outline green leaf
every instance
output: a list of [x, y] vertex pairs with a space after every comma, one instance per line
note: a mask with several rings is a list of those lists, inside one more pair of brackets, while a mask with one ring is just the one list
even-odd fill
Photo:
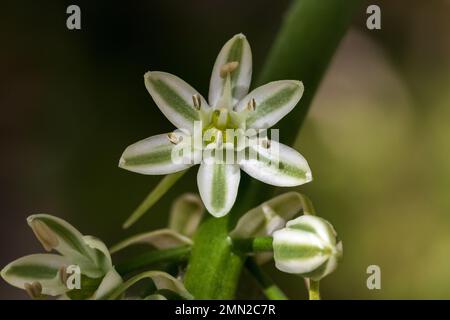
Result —
[[172, 291], [176, 293], [185, 299], [193, 299], [192, 295], [186, 290], [182, 282], [178, 280], [170, 275], [164, 272], [158, 271], [148, 271], [133, 277], [126, 281], [107, 296], [108, 299], [113, 300], [119, 298], [125, 291], [138, 282], [144, 279], [150, 278], [154, 283], [158, 290], [162, 290], [166, 289]]
[[259, 87], [252, 91], [243, 99], [239, 103], [236, 108], [237, 111], [244, 110], [253, 98], [255, 102], [255, 110], [250, 112], [246, 121], [247, 128], [267, 129], [273, 126], [293, 109], [299, 101], [302, 96], [304, 89], [303, 85], [300, 81], [288, 80], [282, 80], [280, 81], [275, 81]]
[[298, 152], [294, 149], [279, 143], [272, 140], [269, 147], [267, 148], [259, 144], [254, 143], [249, 146], [251, 156], [244, 159], [240, 162], [241, 169], [254, 178], [271, 185], [286, 187], [297, 186], [312, 181], [312, 174], [306, 159]]
[[133, 257], [117, 265], [116, 264], [116, 269], [120, 275], [125, 275], [157, 264], [174, 263], [180, 264], [179, 263], [186, 260], [190, 253], [191, 249], [191, 245], [185, 245], [177, 247], [161, 250], [147, 250], [143, 253], [139, 255]]
[[31, 284], [38, 281], [42, 287], [42, 294], [54, 296], [62, 294], [68, 290], [64, 283], [60, 280], [59, 273], [60, 269], [71, 264], [69, 260], [62, 256], [54, 254], [33, 254], [18, 259], [10, 263], [2, 269], [1, 274], [2, 278], [11, 285], [25, 290], [25, 284]]
[[165, 176], [136, 209], [125, 222], [123, 225], [123, 228], [128, 228], [144, 215], [173, 185], [188, 171], [181, 171], [179, 172]]
[[192, 97], [197, 94], [201, 100], [201, 105], [207, 106], [207, 102], [197, 91], [184, 81], [176, 76], [168, 73], [155, 71], [153, 72], [147, 72], [144, 76], [146, 88], [161, 111], [166, 117], [170, 121], [178, 128], [193, 132], [194, 121], [200, 121], [200, 112], [194, 107]]
[[185, 245], [192, 245], [192, 241], [187, 237], [169, 229], [163, 229], [144, 233], [133, 236], [117, 244], [110, 249], [111, 253], [115, 253], [128, 247], [132, 245], [141, 244], [147, 244], [153, 246], [159, 250], [172, 248]]
[[214, 65], [211, 77], [209, 91], [209, 105], [215, 108], [221, 97], [227, 80], [221, 76], [221, 70], [224, 65], [230, 62], [237, 62], [239, 63], [237, 67], [231, 74], [231, 91], [233, 100], [232, 103], [233, 106], [248, 93], [248, 89], [250, 85], [252, 73], [252, 56], [250, 46], [246, 38], [243, 34], [237, 34], [228, 41], [225, 44], [219, 53]]
[[188, 237], [192, 236], [196, 230], [203, 216], [204, 212], [204, 207], [202, 202], [198, 195], [190, 193], [186, 193], [176, 199], [171, 209], [169, 220], [169, 228], [184, 235]]

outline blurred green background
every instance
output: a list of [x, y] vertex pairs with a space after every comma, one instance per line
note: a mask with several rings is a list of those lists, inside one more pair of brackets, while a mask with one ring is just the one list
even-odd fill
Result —
[[[290, 1], [285, 0], [233, 1], [138, 1], [117, 3], [102, 1], [48, 1], [44, 3], [19, 0], [2, 2], [0, 13], [0, 71], [0, 148], [0, 267], [16, 258], [42, 250], [24, 220], [29, 214], [41, 212], [50, 213], [66, 219], [86, 234], [96, 235], [110, 245], [128, 235], [165, 226], [171, 201], [182, 192], [197, 191], [195, 180], [196, 170], [192, 170], [135, 226], [124, 232], [120, 225], [161, 177], [137, 175], [117, 168], [118, 159], [126, 146], [145, 137], [171, 130], [172, 126], [158, 110], [144, 87], [143, 74], [149, 70], [162, 70], [178, 75], [206, 95], [212, 66], [221, 45], [235, 33], [244, 32], [252, 45], [255, 76], [259, 73]], [[338, 270], [322, 282], [322, 296], [327, 299], [389, 299], [450, 299], [450, 2], [443, 0], [421, 1], [370, 1], [381, 6], [383, 29], [372, 31], [366, 29], [366, 4], [356, 15], [352, 26], [342, 42], [316, 96], [296, 146], [309, 161], [315, 181], [298, 189], [311, 197], [319, 214], [333, 223], [344, 243], [344, 259]], [[277, 271], [270, 264], [265, 267], [291, 298], [305, 299], [304, 280]], [[71, 31], [66, 28], [66, 8], [70, 3], [81, 6], [82, 31]], [[382, 290], [368, 290], [366, 268], [373, 264], [381, 266]], [[0, 299], [26, 298], [25, 293], [0, 281]], [[262, 297], [246, 274], [239, 296]]]

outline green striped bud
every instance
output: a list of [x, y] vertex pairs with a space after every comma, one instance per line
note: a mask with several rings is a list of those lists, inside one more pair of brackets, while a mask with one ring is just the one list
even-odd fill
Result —
[[338, 240], [336, 232], [331, 224], [327, 221], [321, 218], [310, 215], [304, 215], [287, 223], [285, 228], [279, 230], [273, 233], [273, 242], [274, 258], [276, 266], [281, 271], [300, 275], [307, 278], [317, 281], [321, 279], [335, 270], [343, 252], [342, 246], [342, 242]]

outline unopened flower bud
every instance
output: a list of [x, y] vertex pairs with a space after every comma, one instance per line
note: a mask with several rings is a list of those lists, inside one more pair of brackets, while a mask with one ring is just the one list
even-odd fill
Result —
[[274, 260], [277, 268], [284, 272], [296, 274], [317, 281], [321, 279], [335, 270], [339, 260], [342, 256], [342, 242], [337, 239], [336, 232], [331, 224], [327, 221], [321, 218], [310, 215], [304, 215], [287, 223], [285, 228], [274, 232], [273, 237]]

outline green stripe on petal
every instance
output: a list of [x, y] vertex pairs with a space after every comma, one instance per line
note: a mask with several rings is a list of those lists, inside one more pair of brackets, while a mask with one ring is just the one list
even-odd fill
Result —
[[321, 248], [316, 246], [307, 245], [303, 245], [291, 244], [288, 242], [283, 243], [279, 242], [277, 245], [285, 247], [281, 250], [276, 259], [284, 259], [288, 260], [295, 259], [307, 259], [318, 256], [324, 256], [329, 253], [330, 253], [330, 249]]
[[197, 181], [201, 198], [207, 210], [215, 217], [221, 217], [227, 214], [232, 208], [237, 196], [238, 189], [240, 178], [240, 170], [238, 165], [232, 164], [208, 163], [208, 159], [204, 160], [200, 166], [197, 177]]
[[233, 100], [232, 102], [233, 106], [248, 93], [248, 89], [250, 85], [252, 72], [252, 59], [250, 46], [246, 38], [243, 34], [237, 34], [228, 41], [222, 48], [215, 62], [211, 76], [209, 92], [209, 101], [211, 106], [215, 107], [217, 103], [222, 95], [225, 84], [225, 79], [221, 77], [220, 72], [223, 65], [235, 61], [239, 63], [238, 67], [231, 73], [231, 91]]
[[156, 72], [147, 72], [144, 76], [146, 88], [161, 111], [167, 118], [170, 121], [179, 129], [185, 129], [192, 133], [194, 121], [200, 121], [200, 112], [193, 106], [192, 96], [197, 95], [200, 97], [202, 106], [207, 106], [207, 102], [195, 89], [178, 77], [168, 73], [154, 71]]
[[295, 150], [287, 146], [270, 140], [270, 147], [266, 148], [256, 143], [251, 145], [250, 156], [240, 162], [241, 169], [254, 178], [271, 185], [287, 187], [292, 186], [296, 186], [312, 181], [312, 176], [311, 171], [305, 158]]
[[[119, 167], [131, 171], [143, 174], [154, 175], [159, 175], [168, 174], [184, 170], [192, 166], [198, 161], [194, 159], [194, 154], [191, 150], [190, 144], [182, 141], [178, 144], [175, 144], [170, 141], [167, 134], [162, 134], [153, 136], [137, 142], [127, 147], [123, 153], [119, 162]], [[174, 158], [174, 154], [180, 157], [178, 159]], [[181, 153], [185, 151], [184, 155]]]
[[314, 233], [319, 237], [326, 243], [330, 243], [332, 245], [336, 245], [336, 232], [333, 227], [328, 221], [310, 215], [306, 215], [299, 219], [292, 220], [287, 223], [286, 226], [292, 229], [302, 230]]
[[41, 285], [43, 294], [55, 296], [63, 293], [68, 290], [60, 280], [58, 274], [61, 267], [70, 265], [70, 261], [66, 258], [62, 256], [54, 254], [33, 254], [18, 259], [5, 266], [1, 272], [2, 278], [11, 285], [25, 290], [25, 284], [28, 283], [39, 282]]
[[303, 85], [300, 81], [286, 80], [282, 80], [269, 83], [257, 88], [248, 94], [245, 98], [241, 100], [236, 108], [237, 112], [245, 109], [250, 100], [255, 99], [255, 110], [249, 113], [246, 123], [247, 127], [250, 128], [264, 129], [272, 127], [274, 125], [293, 109], [302, 97], [304, 89]]

